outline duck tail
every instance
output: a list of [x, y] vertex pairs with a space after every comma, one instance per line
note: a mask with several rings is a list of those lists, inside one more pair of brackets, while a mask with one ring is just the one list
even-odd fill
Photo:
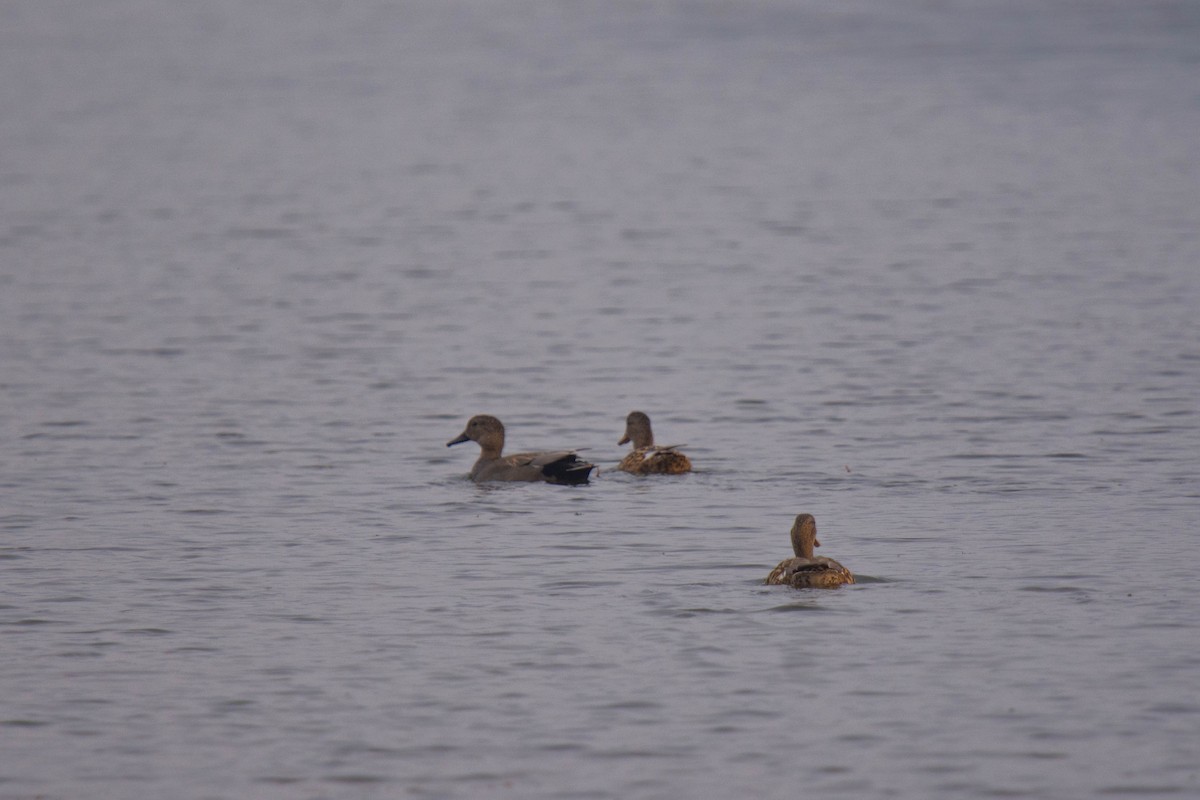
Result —
[[544, 467], [543, 472], [551, 482], [567, 485], [580, 485], [588, 483], [591, 471], [595, 469], [595, 465], [581, 460], [573, 455], [571, 457], [557, 461]]

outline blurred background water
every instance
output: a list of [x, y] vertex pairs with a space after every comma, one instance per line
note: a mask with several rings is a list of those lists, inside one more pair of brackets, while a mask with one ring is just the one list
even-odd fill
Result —
[[[1200, 488], [1200, 218], [1200, 6], [1190, 2], [780, 0], [644, 2], [205, 2], [15, 0], [0, 16], [0, 798], [681, 797], [1184, 797], [1200, 792], [1200, 547], [1194, 537]], [[587, 488], [469, 483], [475, 447], [444, 448], [474, 413], [499, 415], [514, 449], [577, 446], [604, 468], [616, 464], [626, 413], [649, 412], [661, 442], [686, 442], [697, 471], [682, 478], [639, 479], [605, 470]], [[860, 574], [860, 584], [830, 593], [761, 586], [800, 510], [817, 516], [823, 550]]]

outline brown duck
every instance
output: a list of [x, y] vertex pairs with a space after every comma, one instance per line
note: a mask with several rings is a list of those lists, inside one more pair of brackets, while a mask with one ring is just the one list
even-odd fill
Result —
[[831, 588], [855, 582], [851, 572], [835, 560], [824, 557], [814, 557], [814, 547], [821, 545], [816, 538], [816, 520], [811, 514], [803, 513], [797, 516], [791, 531], [791, 539], [795, 557], [780, 562], [765, 579], [767, 585], [789, 585], [795, 588]]
[[618, 443], [620, 445], [632, 441], [634, 449], [622, 459], [617, 468], [637, 475], [660, 474], [680, 474], [690, 472], [693, 466], [687, 456], [677, 450], [684, 445], [655, 446], [649, 418], [644, 412], [633, 411], [627, 416], [625, 433]]
[[490, 415], [478, 415], [471, 418], [460, 435], [447, 443], [447, 447], [468, 441], [475, 441], [481, 446], [481, 454], [468, 475], [474, 482], [497, 481], [542, 481], [556, 484], [573, 485], [587, 483], [593, 464], [580, 460], [574, 450], [523, 453], [502, 456], [506, 430], [500, 420]]

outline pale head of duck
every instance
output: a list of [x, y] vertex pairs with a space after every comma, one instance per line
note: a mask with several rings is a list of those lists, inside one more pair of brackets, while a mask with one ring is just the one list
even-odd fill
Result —
[[476, 415], [469, 420], [463, 432], [458, 437], [446, 443], [448, 447], [468, 441], [474, 441], [480, 445], [484, 456], [493, 457], [498, 457], [502, 451], [505, 438], [505, 428], [498, 418], [488, 415]]
[[646, 414], [640, 411], [632, 411], [627, 416], [624, 436], [618, 441], [619, 445], [632, 441], [634, 449], [639, 449], [653, 445], [654, 441], [649, 418]]
[[816, 537], [817, 530], [814, 516], [807, 513], [801, 513], [796, 518], [791, 531], [791, 540], [795, 556], [808, 559], [814, 558], [814, 547], [819, 547], [820, 543]]

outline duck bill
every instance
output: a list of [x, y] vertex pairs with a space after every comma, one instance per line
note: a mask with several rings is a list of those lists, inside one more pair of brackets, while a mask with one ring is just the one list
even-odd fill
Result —
[[454, 439], [446, 443], [447, 448], [448, 447], [465, 442], [469, 441], [469, 438], [465, 432]]
[[630, 435], [626, 434], [618, 441], [617, 445], [622, 445], [630, 441], [631, 439]]

